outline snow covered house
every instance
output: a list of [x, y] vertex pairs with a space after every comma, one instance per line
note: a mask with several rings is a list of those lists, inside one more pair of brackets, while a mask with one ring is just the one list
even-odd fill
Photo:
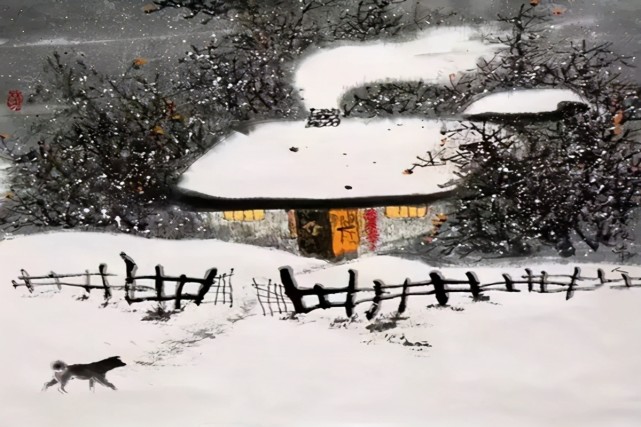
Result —
[[179, 185], [191, 205], [203, 210], [219, 210], [219, 205], [238, 206], [238, 210], [210, 213], [211, 222], [221, 238], [247, 243], [268, 244], [288, 248], [302, 254], [330, 259], [355, 257], [360, 253], [376, 250], [400, 239], [431, 233], [445, 217], [445, 198], [452, 192], [455, 165], [447, 164], [420, 168], [410, 175], [406, 172], [416, 158], [437, 147], [442, 140], [441, 125], [438, 121], [412, 118], [400, 120], [344, 120], [339, 127], [305, 128], [305, 122], [274, 122], [262, 124], [248, 134], [237, 133], [219, 143], [185, 172]]
[[[212, 225], [220, 239], [286, 248], [301, 254], [329, 259], [348, 258], [386, 247], [407, 238], [434, 235], [447, 216], [448, 198], [454, 193], [457, 166], [451, 163], [437, 163], [426, 167], [412, 168], [417, 157], [442, 148], [444, 121], [417, 118], [375, 119], [339, 118], [339, 102], [344, 93], [362, 84], [389, 81], [421, 81], [446, 85], [452, 73], [473, 69], [479, 59], [492, 57], [501, 45], [485, 43], [480, 30], [470, 27], [440, 27], [425, 31], [412, 40], [397, 42], [378, 42], [322, 48], [306, 57], [297, 67], [294, 82], [311, 114], [308, 121], [278, 121], [260, 124], [246, 134], [237, 133], [219, 143], [185, 172], [179, 185], [179, 199], [193, 208], [209, 212]], [[556, 110], [559, 101], [576, 101], [576, 97], [563, 91], [529, 91], [524, 100], [517, 101], [508, 93], [493, 95], [462, 112], [471, 115], [481, 112], [504, 113], [495, 108], [513, 107], [509, 112], [535, 112]], [[449, 141], [447, 149], [456, 148], [457, 142]], [[523, 94], [515, 92], [516, 99]]]
[[[376, 250], [410, 237], [434, 235], [448, 214], [448, 200], [456, 189], [457, 166], [450, 162], [438, 162], [424, 167], [412, 168], [417, 157], [441, 149], [454, 150], [466, 141], [445, 140], [442, 131], [448, 121], [415, 118], [383, 119], [351, 119], [342, 120], [341, 125], [310, 128], [302, 121], [278, 121], [259, 124], [246, 134], [237, 133], [219, 143], [187, 170], [179, 183], [182, 200], [193, 207], [210, 212], [211, 223], [220, 238], [234, 241], [284, 247], [302, 254], [330, 259], [350, 257]], [[572, 91], [563, 89], [537, 89], [495, 93], [477, 100], [464, 111], [463, 117], [484, 117], [483, 113], [514, 116], [558, 111], [560, 102], [581, 103], [583, 99]]]
[[[350, 89], [368, 82], [395, 80], [420, 80], [444, 84], [451, 73], [473, 68], [479, 58], [491, 56], [499, 46], [484, 43], [479, 30], [471, 27], [444, 27], [427, 30], [413, 40], [350, 44], [318, 49], [298, 64], [294, 81], [312, 115], [307, 122], [277, 122], [262, 124], [247, 135], [236, 134], [216, 146], [185, 173], [180, 186], [184, 200], [192, 206], [211, 211], [211, 220], [220, 237], [237, 241], [285, 247], [303, 254], [331, 259], [356, 256], [360, 253], [376, 250], [398, 240], [433, 232], [446, 216], [444, 200], [453, 189], [454, 165], [441, 165], [418, 169], [412, 174], [404, 173], [417, 158], [441, 144], [441, 122], [416, 119], [392, 120], [340, 120], [337, 109], [341, 95]], [[221, 211], [221, 205], [229, 205], [232, 198], [236, 211]]]

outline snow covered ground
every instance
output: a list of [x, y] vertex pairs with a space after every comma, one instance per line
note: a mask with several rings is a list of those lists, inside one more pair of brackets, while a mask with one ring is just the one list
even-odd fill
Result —
[[337, 108], [341, 95], [350, 89], [367, 83], [394, 80], [420, 80], [436, 83], [447, 83], [450, 74], [473, 69], [480, 58], [489, 57], [497, 51], [500, 45], [489, 45], [481, 41], [479, 30], [468, 27], [441, 27], [425, 31], [415, 41], [388, 43], [379, 42], [367, 44], [349, 45], [320, 50], [302, 61], [296, 72], [295, 85], [302, 90], [301, 94], [307, 108]]
[[306, 128], [304, 122], [285, 121], [262, 124], [248, 135], [238, 133], [221, 142], [191, 166], [183, 176], [180, 186], [186, 189], [221, 197], [265, 197], [344, 198], [386, 195], [427, 194], [443, 191], [440, 186], [455, 178], [456, 165], [452, 164], [417, 169], [412, 175], [402, 174], [420, 156], [438, 147], [443, 137], [440, 132], [442, 125], [438, 120], [406, 119], [344, 119], [338, 127]]
[[[351, 323], [332, 322], [343, 315], [340, 308], [287, 320], [262, 316], [249, 287], [252, 278], [277, 280], [277, 267], [291, 264], [301, 287], [318, 282], [328, 286], [344, 286], [349, 267], [359, 270], [359, 286], [366, 286], [374, 277], [395, 284], [407, 277], [419, 280], [432, 269], [421, 263], [390, 257], [370, 257], [337, 266], [276, 251], [216, 241], [165, 241], [90, 233], [60, 233], [16, 238], [0, 243], [0, 301], [4, 302], [0, 315], [0, 363], [4, 369], [0, 390], [0, 426], [132, 427], [153, 426], [391, 426], [550, 426], [569, 427], [636, 426], [641, 416], [641, 339], [641, 290], [579, 292], [569, 302], [560, 294], [493, 294], [490, 302], [473, 302], [465, 295], [452, 296], [450, 308], [425, 308], [432, 300], [411, 299], [407, 318], [388, 330], [383, 319], [375, 323], [385, 329], [377, 333], [363, 317]], [[191, 305], [164, 325], [140, 321], [145, 307], [115, 303], [100, 309], [100, 296], [77, 302], [71, 289], [49, 292], [38, 290], [31, 296], [24, 288], [14, 289], [9, 285], [23, 267], [31, 274], [83, 271], [105, 261], [118, 277], [111, 280], [116, 285], [125, 271], [117, 254], [124, 249], [138, 264], [140, 274], [148, 273], [157, 262], [164, 265], [166, 274], [202, 275], [208, 267], [235, 268], [234, 285], [237, 302], [232, 309], [211, 304]], [[119, 387], [118, 393], [101, 387], [91, 394], [85, 381], [71, 382], [67, 396], [52, 390], [41, 394], [40, 385], [50, 377], [49, 363], [58, 357], [69, 362], [88, 362], [119, 354], [128, 365], [110, 372], [108, 378]], [[505, 265], [498, 269], [476, 270], [482, 280], [522, 267]], [[572, 265], [529, 265], [535, 271], [569, 273]], [[418, 349], [397, 343], [423, 341], [432, 345]], [[390, 302], [382, 311], [384, 321], [396, 305]], [[634, 276], [641, 276], [640, 267], [625, 267]], [[460, 270], [442, 270], [447, 277], [464, 272]], [[595, 266], [583, 266], [585, 275], [592, 274]], [[612, 275], [613, 266], [601, 266]]]

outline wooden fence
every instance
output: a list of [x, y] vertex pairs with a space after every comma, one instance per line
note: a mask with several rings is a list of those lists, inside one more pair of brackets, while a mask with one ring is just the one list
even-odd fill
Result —
[[[299, 287], [289, 266], [279, 268], [282, 285], [269, 282], [266, 286], [254, 282], [253, 286], [257, 291], [257, 296], [265, 315], [267, 306], [270, 314], [291, 312], [304, 314], [319, 309], [344, 308], [346, 315], [350, 318], [354, 313], [355, 306], [369, 302], [370, 306], [366, 313], [367, 319], [371, 320], [379, 311], [383, 301], [399, 299], [397, 313], [402, 313], [406, 310], [408, 297], [434, 295], [439, 305], [447, 305], [451, 293], [466, 293], [471, 295], [474, 300], [480, 300], [485, 292], [521, 292], [520, 287], [524, 287], [528, 292], [549, 293], [564, 293], [567, 301], [578, 291], [593, 291], [607, 284], [612, 288], [619, 289], [641, 287], [641, 278], [631, 277], [626, 273], [619, 271], [617, 279], [608, 279], [602, 269], [597, 270], [597, 277], [583, 277], [579, 267], [575, 267], [571, 275], [548, 274], [545, 270], [536, 275], [528, 268], [524, 269], [525, 274], [515, 279], [506, 273], [501, 275], [502, 280], [482, 284], [473, 271], [465, 272], [466, 279], [447, 279], [438, 271], [429, 272], [429, 280], [414, 282], [407, 278], [402, 284], [387, 285], [382, 280], [374, 280], [372, 288], [357, 288], [357, 271], [350, 269], [347, 286], [330, 288], [317, 284], [310, 288]], [[305, 304], [304, 299], [315, 296], [318, 302], [313, 305]], [[339, 301], [329, 301], [331, 295], [340, 295]], [[291, 311], [288, 306], [288, 301], [291, 305]]]
[[[98, 273], [92, 273], [87, 269], [85, 273], [73, 274], [58, 274], [52, 271], [46, 275], [38, 276], [30, 276], [25, 269], [21, 269], [21, 274], [17, 279], [22, 282], [21, 284], [12, 279], [12, 284], [14, 288], [25, 286], [30, 293], [34, 293], [35, 287], [46, 286], [56, 286], [60, 291], [63, 286], [72, 287], [77, 287], [82, 288], [89, 294], [92, 289], [100, 289], [104, 291], [104, 298], [107, 302], [112, 296], [112, 291], [113, 287], [109, 285], [107, 277], [116, 275], [107, 273], [107, 264], [100, 264], [98, 268]], [[71, 283], [60, 279], [84, 278], [84, 283]], [[101, 277], [101, 285], [96, 285], [91, 283], [92, 277]]]
[[284, 294], [284, 288], [281, 284], [273, 283], [270, 278], [265, 285], [258, 284], [254, 278], [252, 286], [256, 289], [256, 295], [264, 315], [266, 315], [268, 310], [271, 316], [273, 316], [275, 312], [281, 314], [294, 312], [289, 301]]
[[[204, 278], [191, 278], [183, 274], [177, 277], [165, 276], [161, 265], [155, 266], [155, 275], [136, 276], [137, 266], [131, 257], [122, 252], [120, 255], [126, 264], [125, 299], [129, 304], [146, 301], [155, 301], [159, 302], [174, 301], [174, 308], [179, 311], [182, 301], [191, 300], [197, 305], [201, 304], [205, 296], [213, 287], [215, 289], [214, 304], [219, 303], [233, 305], [233, 291], [231, 281], [233, 270], [222, 275], [217, 275], [217, 268], [212, 268], [206, 272]], [[141, 280], [152, 280], [154, 284], [154, 295], [142, 296], [135, 296], [140, 288], [136, 282]], [[195, 283], [200, 285], [197, 293], [187, 293], [183, 292], [185, 285], [191, 283]], [[177, 284], [173, 294], [167, 294], [165, 288], [165, 282], [172, 282]]]
[[[124, 285], [116, 286], [110, 285], [107, 278], [115, 274], [107, 274], [107, 264], [100, 264], [97, 273], [92, 273], [86, 269], [85, 273], [73, 274], [58, 274], [53, 271], [45, 275], [37, 276], [31, 276], [22, 268], [18, 281], [12, 280], [13, 288], [26, 287], [31, 294], [38, 286], [55, 286], [60, 290], [64, 287], [75, 287], [84, 289], [88, 294], [94, 289], [100, 289], [104, 291], [105, 304], [111, 299], [113, 290], [125, 290], [125, 299], [129, 304], [147, 301], [174, 301], [174, 308], [177, 310], [181, 309], [183, 300], [192, 300], [199, 306], [207, 293], [214, 292], [213, 304], [226, 304], [233, 305], [233, 292], [231, 280], [233, 273], [233, 269], [228, 273], [217, 275], [217, 269], [213, 268], [207, 271], [204, 278], [193, 278], [182, 275], [175, 277], [164, 276], [162, 265], [155, 266], [155, 275], [143, 276], [136, 276], [137, 265], [132, 258], [123, 252], [119, 255], [124, 260], [126, 268], [126, 276]], [[185, 284], [195, 283], [200, 285], [197, 293], [187, 293], [183, 292]], [[166, 294], [165, 282], [177, 283], [172, 294]], [[74, 283], [67, 280], [71, 278], [84, 278], [84, 283]], [[154, 286], [142, 285], [138, 281], [153, 280]], [[91, 284], [92, 277], [100, 277], [100, 284]], [[154, 294], [140, 296], [141, 293], [152, 293]]]

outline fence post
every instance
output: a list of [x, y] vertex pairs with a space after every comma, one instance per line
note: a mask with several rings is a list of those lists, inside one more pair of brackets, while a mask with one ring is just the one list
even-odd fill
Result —
[[430, 273], [430, 277], [435, 290], [435, 295], [439, 305], [447, 305], [448, 300], [449, 296], [446, 290], [445, 280], [440, 272], [436, 271]]
[[625, 273], [622, 273], [622, 277], [624, 281], [625, 286], [629, 288], [631, 287], [631, 281], [629, 275]]
[[162, 265], [155, 265], [155, 287], [156, 293], [158, 300], [161, 304], [165, 303], [161, 300], [164, 296], [164, 278], [163, 269]]
[[284, 287], [286, 296], [291, 300], [295, 313], [306, 313], [307, 310], [302, 300], [302, 297], [298, 288], [294, 277], [292, 268], [289, 266], [284, 266], [279, 268], [280, 275], [282, 283]]
[[54, 272], [52, 270], [49, 274], [50, 277], [54, 279], [54, 281], [56, 284], [57, 289], [60, 291], [62, 290], [62, 287], [59, 276]]
[[345, 306], [346, 315], [349, 319], [353, 316], [354, 306], [355, 308], [354, 301], [354, 294], [356, 290], [357, 271], [350, 269], [348, 271], [349, 277]]
[[179, 283], [176, 289], [175, 294], [175, 310], [180, 310], [181, 308], [181, 302], [182, 292], [185, 284], [187, 280], [186, 275], [182, 274], [179, 278]]
[[472, 294], [474, 301], [478, 301], [480, 297], [480, 282], [474, 272], [469, 271], [465, 273], [467, 277], [470, 285], [470, 290]]
[[216, 278], [217, 270], [216, 268], [211, 268], [206, 274], [203, 285], [200, 288], [197, 296], [195, 300], [195, 303], [197, 306], [201, 304], [205, 296], [208, 292], [213, 284]]
[[104, 297], [105, 301], [108, 301], [111, 297], [112, 296], [107, 277], [107, 265], [103, 263], [99, 265], [99, 272], [104, 290]]
[[26, 270], [22, 269], [21, 270], [21, 279], [25, 282], [25, 286], [26, 286], [30, 293], [33, 293], [34, 289], [32, 282], [30, 281], [30, 277]]
[[[260, 291], [259, 286], [255, 279], [252, 279], [254, 288], [256, 289], [256, 297], [260, 305], [263, 312], [263, 315], [266, 316], [266, 312], [260, 295]], [[269, 279], [268, 284], [268, 292], [271, 281], [271, 279]]]
[[229, 302], [231, 308], [233, 305], [233, 293], [232, 282], [232, 278], [234, 271], [234, 270], [232, 267], [228, 276], [229, 280], [228, 286], [229, 292]]
[[323, 309], [327, 309], [331, 307], [330, 306], [329, 302], [326, 297], [326, 293], [322, 285], [320, 284], [316, 284], [312, 287], [319, 301], [319, 308]]
[[90, 294], [91, 290], [91, 277], [90, 272], [89, 270], [85, 270], [85, 289], [88, 294]]
[[374, 289], [375, 295], [372, 302], [372, 306], [370, 308], [366, 313], [367, 320], [370, 320], [374, 318], [380, 309], [381, 297], [383, 293], [383, 282], [379, 280], [374, 280]]
[[574, 270], [566, 295], [566, 301], [573, 297], [574, 293], [574, 289], [576, 284], [576, 282], [580, 275], [580, 268], [575, 266]]
[[[267, 307], [269, 308], [270, 314], [272, 316], [273, 316], [273, 312], [272, 305], [270, 297], [271, 297], [272, 287], [272, 283], [270, 278], [267, 285], [266, 300]], [[278, 302], [278, 298], [276, 298], [277, 303]]]
[[[214, 300], [214, 305], [218, 305], [218, 299], [221, 289], [221, 282], [222, 282], [224, 287], [224, 273], [216, 278], [217, 280], [215, 291]], [[224, 293], [224, 288], [223, 291]]]
[[275, 282], [273, 285], [273, 291], [272, 288], [271, 278], [268, 282], [267, 289], [267, 304], [268, 304], [270, 308], [271, 314], [273, 317], [273, 311], [271, 307], [270, 299], [270, 294], [273, 292], [275, 296], [275, 299], [279, 315], [280, 314], [282, 314], [280, 299], [278, 298], [277, 289], [277, 285]]
[[126, 264], [125, 294], [125, 299], [130, 305], [135, 295], [135, 275], [137, 268], [137, 266], [133, 259], [121, 251], [120, 256]]
[[403, 284], [401, 295], [401, 298], [397, 312], [400, 314], [404, 313], [407, 307], [407, 302], [406, 304], [408, 293], [408, 286], [409, 286], [411, 282], [410, 278], [406, 278]]
[[540, 292], [542, 293], [546, 293], [547, 291], [547, 282], [546, 284], [547, 276], [547, 272], [545, 271], [541, 271], [540, 288]]
[[533, 290], [533, 277], [532, 272], [529, 268], [525, 268], [525, 270], [527, 274], [527, 278], [528, 292], [532, 292]]
[[287, 313], [289, 310], [287, 305], [287, 301], [283, 292], [284, 287], [282, 286], [278, 286], [277, 288], [279, 292], [280, 293], [277, 293], [276, 297], [280, 296], [281, 301], [282, 300], [284, 308], [284, 313]]
[[514, 286], [514, 282], [510, 275], [506, 273], [502, 275], [504, 279], [507, 291], [510, 292], [514, 292], [515, 290]]

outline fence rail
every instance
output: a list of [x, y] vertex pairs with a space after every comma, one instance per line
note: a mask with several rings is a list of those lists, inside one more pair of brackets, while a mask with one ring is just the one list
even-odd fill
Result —
[[[113, 274], [107, 274], [107, 264], [99, 264], [98, 273], [91, 273], [87, 269], [85, 273], [71, 274], [58, 274], [52, 271], [49, 274], [41, 276], [30, 276], [25, 269], [21, 269], [21, 275], [17, 278], [24, 283], [18, 283], [14, 280], [12, 280], [13, 287], [16, 288], [23, 286], [27, 288], [30, 293], [34, 293], [35, 287], [44, 286], [56, 286], [60, 291], [63, 286], [83, 288], [88, 294], [93, 289], [102, 289], [104, 292], [104, 299], [109, 300], [112, 295], [112, 291], [113, 287], [109, 285], [107, 277], [116, 276]], [[78, 278], [85, 277], [85, 284], [75, 283], [63, 282], [59, 279], [74, 278]], [[101, 285], [95, 285], [91, 283], [91, 277], [101, 277]]]
[[[406, 309], [408, 297], [434, 295], [439, 305], [447, 305], [450, 295], [458, 293], [470, 294], [474, 300], [481, 300], [483, 295], [488, 292], [521, 292], [524, 287], [528, 292], [545, 293], [564, 293], [566, 300], [571, 299], [577, 291], [593, 291], [607, 285], [614, 289], [623, 289], [641, 287], [641, 277], [631, 277], [625, 272], [618, 272], [619, 278], [613, 279], [607, 278], [603, 269], [598, 269], [596, 277], [583, 277], [579, 267], [574, 268], [572, 274], [548, 274], [545, 270], [535, 275], [530, 268], [524, 268], [525, 274], [515, 278], [506, 273], [501, 275], [502, 280], [482, 283], [473, 271], [465, 272], [466, 279], [449, 279], [444, 277], [440, 271], [429, 272], [429, 280], [413, 282], [408, 278], [401, 284], [386, 284], [381, 280], [374, 280], [372, 288], [357, 288], [357, 271], [352, 269], [348, 270], [348, 285], [341, 287], [326, 287], [318, 283], [310, 288], [301, 288], [297, 283], [291, 267], [286, 266], [279, 269], [282, 284], [268, 282], [265, 286], [254, 281], [253, 286], [256, 290], [264, 315], [278, 313], [292, 312], [303, 314], [319, 309], [344, 308], [346, 315], [350, 318], [354, 313], [355, 307], [361, 304], [370, 304], [365, 316], [370, 320], [379, 312], [383, 301], [399, 299], [397, 311], [402, 314]], [[311, 296], [316, 297], [318, 303], [309, 305], [304, 302]], [[333, 295], [344, 296], [344, 300], [331, 301], [329, 297]]]

